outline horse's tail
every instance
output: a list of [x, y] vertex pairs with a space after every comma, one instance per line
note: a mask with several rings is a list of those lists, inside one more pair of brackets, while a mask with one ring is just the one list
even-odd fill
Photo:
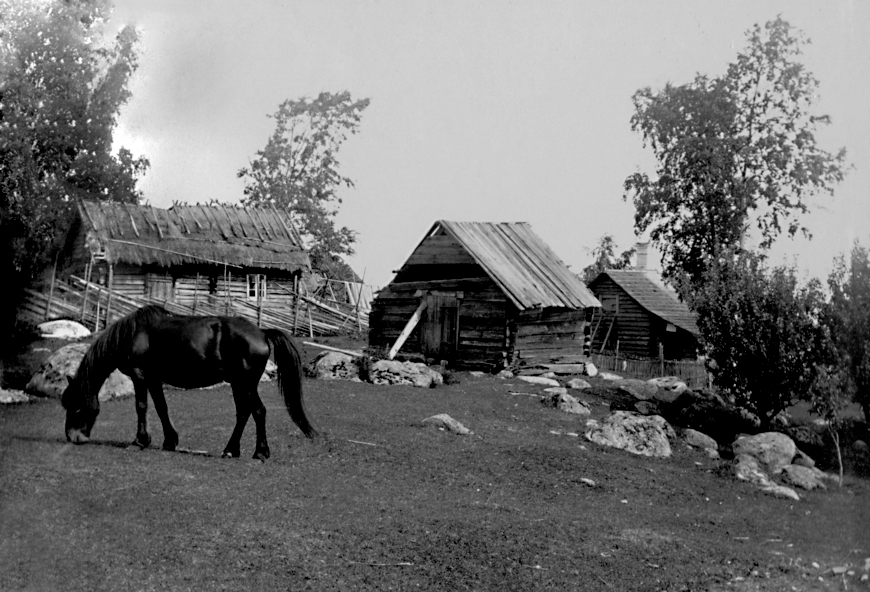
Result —
[[317, 435], [317, 431], [310, 424], [305, 412], [303, 401], [303, 388], [302, 381], [303, 377], [301, 357], [298, 350], [292, 340], [282, 331], [275, 329], [268, 328], [263, 330], [266, 338], [272, 348], [278, 372], [278, 387], [282, 394], [288, 411], [293, 421], [307, 437], [311, 438]]

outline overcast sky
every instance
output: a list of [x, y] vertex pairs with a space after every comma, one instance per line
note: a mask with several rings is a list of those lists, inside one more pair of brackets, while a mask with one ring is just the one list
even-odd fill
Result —
[[264, 147], [274, 122], [267, 118], [283, 100], [347, 90], [356, 98], [371, 98], [359, 131], [339, 152], [342, 172], [356, 181], [356, 188], [344, 190], [339, 222], [360, 233], [351, 265], [371, 284], [386, 285], [435, 220], [526, 221], [578, 273], [591, 259], [589, 251], [604, 233], [613, 234], [621, 250], [634, 244], [632, 205], [622, 200], [622, 181], [636, 170], [653, 173], [654, 161], [630, 126], [632, 94], [641, 87], [688, 83], [697, 72], [718, 77], [744, 46], [746, 29], [781, 15], [813, 40], [802, 60], [821, 82], [816, 112], [829, 114], [834, 122], [820, 133], [820, 145], [831, 152], [845, 146], [854, 168], [832, 197], [822, 196], [804, 222], [814, 234], [813, 241], [781, 239], [774, 249], [774, 262], [795, 262], [808, 275], [825, 278], [835, 255], [848, 251], [855, 238], [870, 246], [870, 4], [867, 0], [698, 2], [694, 0], [613, 2], [571, 1], [358, 1], [116, 0], [111, 31], [129, 22], [142, 28], [141, 62], [132, 86], [133, 98], [122, 113], [116, 142], [150, 158], [152, 166], [140, 185], [150, 204], [166, 208], [174, 202], [240, 201], [243, 185], [236, 173]]

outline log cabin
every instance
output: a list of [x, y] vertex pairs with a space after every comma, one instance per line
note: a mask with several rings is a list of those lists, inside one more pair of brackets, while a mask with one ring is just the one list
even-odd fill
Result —
[[310, 259], [287, 213], [273, 208], [246, 208], [223, 205], [175, 205], [168, 209], [112, 202], [82, 201], [77, 204], [77, 213], [68, 233], [62, 263], [56, 272], [60, 280], [75, 275], [106, 287], [118, 294], [148, 301], [176, 302], [189, 305], [204, 301], [217, 306], [232, 299], [255, 302], [265, 307], [288, 307], [292, 300], [290, 291], [303, 275], [310, 273]]
[[389, 284], [376, 295], [369, 318], [369, 346], [375, 350], [395, 355], [399, 345], [405, 357], [420, 357], [429, 361], [444, 362], [453, 367], [484, 367], [492, 370], [583, 355], [592, 310], [601, 305], [583, 283], [531, 229], [527, 223], [455, 222], [440, 220], [431, 227]]
[[629, 270], [608, 270], [600, 273], [588, 286], [602, 304], [593, 319], [592, 338], [592, 351], [597, 352], [617, 352], [622, 357], [675, 360], [696, 358], [700, 347], [699, 343], [700, 335], [695, 316], [684, 303], [679, 300], [675, 292], [665, 285], [658, 271], [643, 269]]

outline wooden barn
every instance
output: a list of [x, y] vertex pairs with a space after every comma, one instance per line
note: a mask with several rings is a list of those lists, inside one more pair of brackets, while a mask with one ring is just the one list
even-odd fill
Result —
[[665, 286], [659, 273], [651, 270], [641, 269], [637, 270], [610, 270], [602, 272], [588, 286], [601, 303], [601, 308], [594, 316], [592, 334], [592, 350], [597, 353], [601, 351], [618, 352], [620, 356], [627, 357], [675, 360], [696, 358], [699, 348], [699, 333], [694, 315], [672, 290]]
[[244, 208], [220, 205], [176, 205], [168, 209], [110, 202], [85, 201], [78, 204], [78, 214], [68, 234], [64, 258], [56, 274], [62, 279], [73, 275], [87, 279], [120, 295], [143, 299], [190, 304], [198, 302], [216, 304], [233, 299], [254, 302], [267, 307], [289, 306], [292, 299], [290, 291], [302, 275], [311, 271], [309, 258], [287, 214], [274, 208]]
[[399, 348], [406, 355], [418, 355], [426, 359], [447, 362], [453, 366], [481, 366], [493, 369], [583, 355], [587, 319], [600, 304], [583, 283], [525, 223], [489, 223], [438, 221], [429, 230], [390, 283], [375, 296], [369, 320], [369, 345], [394, 355]]

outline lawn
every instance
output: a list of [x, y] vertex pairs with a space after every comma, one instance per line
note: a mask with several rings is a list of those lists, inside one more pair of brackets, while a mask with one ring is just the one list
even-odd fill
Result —
[[[672, 459], [650, 459], [595, 445], [582, 438], [583, 419], [541, 405], [536, 397], [509, 393], [537, 391], [519, 381], [456, 373], [457, 382], [430, 389], [335, 381], [306, 381], [306, 404], [313, 423], [324, 434], [313, 442], [304, 438], [288, 417], [273, 383], [262, 386], [273, 458], [264, 463], [252, 460], [254, 429], [251, 421], [242, 444], [243, 459], [219, 459], [234, 423], [234, 408], [228, 387], [193, 391], [167, 390], [170, 409], [184, 448], [207, 451], [209, 455], [162, 452], [160, 424], [151, 410], [153, 449], [128, 448], [136, 429], [133, 400], [104, 402], [89, 445], [72, 446], [62, 436], [64, 412], [56, 400], [0, 408], [0, 590], [404, 590], [825, 590], [860, 589], [861, 568], [870, 551], [870, 482], [850, 474], [843, 488], [801, 493], [801, 502], [774, 499], [728, 476], [721, 462], [677, 443]], [[423, 418], [446, 412], [474, 432], [464, 437], [420, 425]], [[607, 401], [586, 394], [595, 416], [607, 414]], [[855, 575], [833, 576], [832, 567], [849, 566]]]

